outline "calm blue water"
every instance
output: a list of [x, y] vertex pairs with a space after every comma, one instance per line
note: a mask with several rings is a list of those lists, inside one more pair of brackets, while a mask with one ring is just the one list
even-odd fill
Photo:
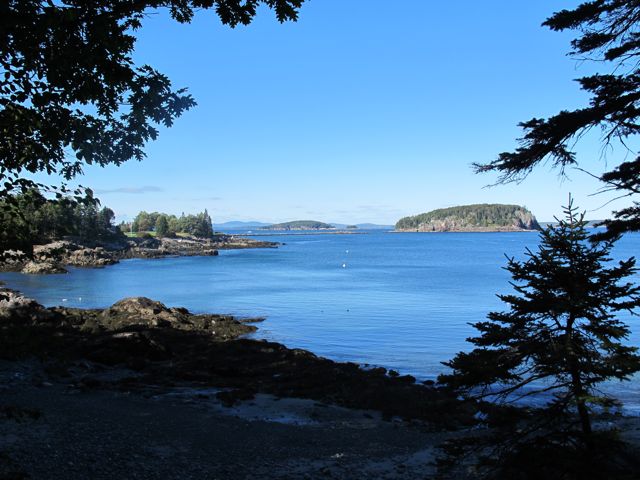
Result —
[[[256, 336], [281, 342], [291, 347], [301, 347], [330, 358], [384, 366], [423, 378], [433, 378], [444, 369], [440, 363], [468, 346], [464, 340], [475, 332], [467, 323], [483, 319], [489, 311], [503, 308], [495, 293], [510, 293], [508, 272], [504, 271], [505, 254], [522, 258], [525, 247], [536, 248], [538, 237], [536, 233], [482, 233], [394, 234], [376, 231], [363, 235], [324, 235], [274, 236], [266, 239], [287, 243], [277, 249], [221, 251], [219, 257], [198, 257], [149, 260], [128, 260], [104, 269], [72, 269], [68, 275], [35, 276], [18, 274], [0, 274], [0, 280], [49, 306], [61, 304], [84, 307], [105, 307], [126, 296], [147, 296], [171, 306], [183, 306], [195, 312], [229, 313], [241, 316], [266, 316]], [[627, 258], [640, 252], [640, 234], [626, 236], [616, 247], [615, 257]], [[640, 380], [616, 388], [619, 396], [640, 405], [640, 384]], [[630, 343], [640, 345], [640, 319], [626, 317], [634, 330]]]

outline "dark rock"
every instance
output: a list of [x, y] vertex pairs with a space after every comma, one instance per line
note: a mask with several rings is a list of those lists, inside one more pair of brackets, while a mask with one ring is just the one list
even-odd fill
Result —
[[20, 293], [7, 289], [0, 289], [0, 321], [16, 321], [23, 322], [47, 320], [53, 317], [52, 313], [34, 300], [24, 296]]
[[247, 401], [255, 399], [255, 392], [250, 390], [242, 389], [234, 389], [232, 390], [224, 391], [216, 393], [216, 397], [225, 407], [231, 407], [243, 401]]

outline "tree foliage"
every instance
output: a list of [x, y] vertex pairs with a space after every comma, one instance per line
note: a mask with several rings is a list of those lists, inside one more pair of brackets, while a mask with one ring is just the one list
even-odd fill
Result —
[[[621, 312], [635, 312], [640, 306], [640, 289], [627, 279], [636, 272], [635, 258], [613, 263], [609, 255], [616, 239], [589, 242], [585, 219], [571, 205], [565, 209], [566, 217], [556, 226], [551, 225], [541, 232], [541, 241], [537, 252], [527, 251], [527, 259], [520, 262], [511, 257], [506, 268], [511, 274], [515, 293], [498, 296], [510, 309], [506, 311], [489, 313], [487, 320], [472, 324], [481, 334], [468, 340], [476, 347], [471, 352], [460, 352], [446, 364], [453, 372], [441, 376], [439, 380], [470, 398], [489, 400], [507, 405], [532, 396], [544, 394], [548, 396], [544, 414], [537, 417], [548, 420], [543, 433], [561, 433], [566, 437], [588, 444], [592, 435], [591, 415], [594, 407], [618, 405], [616, 401], [600, 391], [598, 387], [606, 380], [627, 380], [640, 369], [640, 359], [637, 348], [622, 344], [629, 334], [629, 327], [616, 317]], [[542, 431], [528, 430], [519, 424], [520, 432], [518, 442], [538, 441]]]
[[[134, 219], [130, 227], [132, 232], [142, 232], [155, 231], [157, 236], [174, 236], [178, 233], [183, 233], [197, 237], [204, 238], [211, 238], [213, 235], [213, 227], [212, 220], [206, 209], [202, 212], [194, 215], [186, 215], [183, 213], [180, 217], [158, 212], [151, 212], [141, 211]], [[157, 229], [160, 225], [160, 231]]]
[[73, 198], [64, 197], [58, 200], [48, 199], [37, 190], [33, 189], [20, 194], [0, 200], [0, 252], [7, 250], [20, 250], [26, 253], [30, 253], [34, 245], [48, 242], [66, 236], [75, 236], [87, 240], [93, 240], [109, 238], [119, 235], [119, 231], [113, 226], [114, 212], [107, 207], [99, 208], [97, 200], [92, 198], [88, 201], [78, 201]]
[[156, 236], [160, 238], [165, 237], [169, 233], [168, 229], [169, 227], [166, 215], [159, 215], [155, 223], [155, 228]]
[[304, 0], [94, 0], [64, 0], [55, 2], [44, 0], [9, 0], [0, 3], [0, 198], [17, 189], [31, 189], [36, 185], [28, 176], [37, 173], [58, 174], [68, 181], [80, 174], [85, 165], [117, 165], [132, 159], [143, 160], [145, 143], [158, 137], [158, 125], [170, 126], [182, 113], [195, 105], [194, 99], [183, 89], [174, 90], [169, 79], [149, 65], [135, 65], [132, 56], [138, 30], [145, 16], [156, 10], [168, 9], [174, 20], [189, 23], [197, 10], [213, 9], [223, 23], [232, 27], [250, 23], [261, 3], [274, 10], [279, 21], [296, 20], [298, 10]]
[[[628, 150], [629, 141], [639, 133], [640, 97], [640, 3], [636, 0], [590, 0], [582, 3], [574, 9], [558, 11], [542, 24], [556, 31], [576, 30], [579, 35], [571, 42], [572, 54], [580, 59], [594, 60], [608, 69], [607, 73], [591, 75], [578, 79], [581, 88], [591, 95], [590, 105], [574, 110], [564, 110], [546, 119], [534, 118], [520, 124], [525, 133], [519, 141], [520, 145], [515, 151], [501, 153], [496, 160], [486, 164], [475, 164], [476, 172], [494, 172], [500, 173], [499, 182], [519, 181], [541, 163], [549, 161], [563, 172], [568, 167], [580, 167], [573, 145], [583, 134], [594, 128], [601, 128], [603, 145], [608, 145], [615, 139]], [[625, 153], [623, 161], [601, 175], [594, 175], [604, 183], [603, 191], [613, 191], [622, 196], [629, 196], [634, 201], [630, 206], [614, 213], [614, 218], [605, 222], [608, 232], [600, 237], [612, 238], [623, 231], [640, 231], [640, 204], [637, 199], [640, 192], [640, 159], [637, 152], [630, 150], [630, 159]]]

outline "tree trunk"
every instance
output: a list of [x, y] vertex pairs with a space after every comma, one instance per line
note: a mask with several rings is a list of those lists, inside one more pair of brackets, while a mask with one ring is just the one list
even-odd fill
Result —
[[576, 400], [577, 408], [583, 434], [588, 445], [592, 430], [589, 413], [584, 400], [584, 390], [581, 379], [576, 354], [573, 347], [573, 325], [575, 321], [574, 317], [570, 316], [567, 323], [565, 348], [572, 382], [572, 392]]

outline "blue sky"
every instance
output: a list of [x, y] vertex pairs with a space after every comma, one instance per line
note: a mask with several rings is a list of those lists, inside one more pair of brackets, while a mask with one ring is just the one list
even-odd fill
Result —
[[[271, 12], [263, 8], [252, 25], [233, 29], [222, 26], [212, 12], [200, 13], [191, 25], [178, 25], [164, 13], [150, 15], [140, 32], [135, 57], [138, 64], [148, 63], [169, 76], [176, 87], [187, 87], [199, 103], [147, 148], [148, 159], [119, 167], [87, 168], [79, 183], [93, 187], [99, 197], [123, 219], [142, 209], [177, 213], [208, 209], [216, 223], [232, 219], [274, 221], [313, 219], [324, 221], [393, 223], [402, 216], [458, 204], [492, 202], [525, 204], [541, 221], [553, 218], [571, 191], [580, 206], [591, 211], [590, 218], [602, 218], [625, 203], [614, 203], [596, 211], [608, 198], [588, 196], [600, 186], [583, 173], [569, 172], [570, 180], [560, 181], [556, 171], [541, 167], [522, 184], [483, 188], [496, 180], [494, 176], [473, 174], [470, 163], [492, 161], [499, 152], [513, 149], [520, 133], [517, 122], [585, 104], [586, 98], [572, 79], [592, 72], [595, 67], [566, 57], [572, 35], [550, 31], [539, 24], [552, 12], [578, 2], [505, 0], [442, 2], [420, 0], [312, 0], [303, 6], [298, 23], [279, 24]], [[581, 164], [598, 174], [605, 166], [596, 134], [581, 141]], [[624, 154], [620, 148], [607, 154], [609, 166]]]

